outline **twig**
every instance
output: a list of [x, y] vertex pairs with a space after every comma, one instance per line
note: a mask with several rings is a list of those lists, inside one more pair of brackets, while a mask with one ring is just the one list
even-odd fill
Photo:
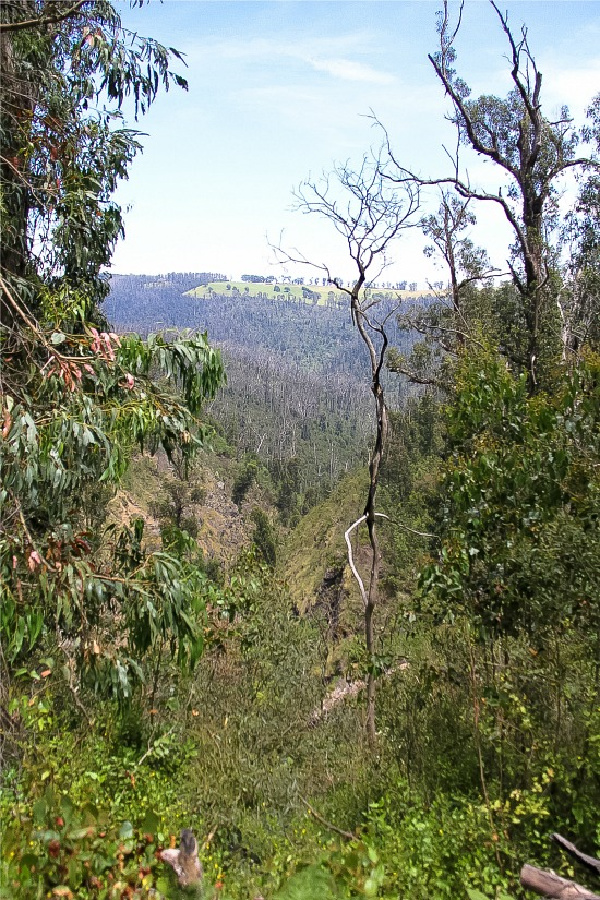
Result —
[[36, 27], [52, 24], [58, 24], [78, 12], [87, 0], [77, 0], [73, 7], [62, 13], [49, 16], [15, 22], [0, 23], [0, 32], [14, 31], [32, 27]]
[[159, 735], [159, 738], [154, 743], [150, 745], [146, 751], [142, 756], [136, 765], [136, 767], [142, 766], [142, 764], [149, 755], [151, 755], [155, 748], [157, 741], [161, 739], [162, 737], [166, 737], [172, 733], [174, 729], [174, 725], [163, 735]]
[[9, 302], [13, 308], [46, 347], [54, 352], [53, 348], [50, 347], [35, 322], [31, 319], [14, 298], [10, 290], [3, 277], [0, 274], [0, 286], [5, 294]]
[[204, 851], [208, 849], [210, 845], [219, 826], [217, 824], [209, 833], [206, 838], [202, 845], [202, 850]]
[[49, 358], [41, 371], [42, 373], [53, 357], [68, 363], [84, 363], [92, 361], [94, 356], [68, 356], [62, 353], [55, 347], [50, 344], [41, 330], [38, 324], [32, 319], [15, 299], [2, 275], [0, 273], [0, 287], [16, 313], [22, 318], [25, 323], [36, 336], [40, 342], [47, 350], [49, 354]]
[[303, 804], [307, 807], [312, 816], [329, 830], [330, 830], [349, 840], [356, 840], [356, 835], [353, 833], [339, 828], [326, 820], [317, 812], [305, 798], [299, 795], [299, 798]]
[[10, 493], [14, 503], [26, 537], [32, 547], [43, 565], [45, 565], [47, 569], [53, 573], [56, 573], [56, 568], [45, 559], [40, 553], [28, 528], [24, 515], [20, 501], [11, 491]]
[[[421, 537], [439, 540], [438, 536], [434, 534], [420, 531], [409, 527], [401, 523], [396, 522], [390, 519], [391, 523], [396, 527]], [[375, 515], [381, 515], [380, 513]], [[385, 518], [390, 518], [386, 516]]]

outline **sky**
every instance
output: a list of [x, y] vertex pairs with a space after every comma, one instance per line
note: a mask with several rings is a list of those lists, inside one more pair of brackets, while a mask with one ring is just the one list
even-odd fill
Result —
[[[336, 163], [359, 164], [364, 154], [381, 140], [369, 117], [372, 112], [387, 128], [396, 159], [423, 175], [447, 176], [450, 164], [443, 148], [455, 146], [454, 127], [445, 119], [450, 107], [426, 54], [436, 51], [436, 12], [441, 0], [334, 0], [269, 0], [260, 3], [253, 0], [166, 0], [130, 10], [128, 2], [117, 3], [125, 26], [184, 52], [188, 69], [176, 66], [189, 82], [188, 93], [175, 87], [158, 97], [146, 116], [137, 123], [145, 150], [133, 162], [129, 180], [120, 186], [115, 199], [124, 207], [126, 235], [114, 254], [112, 272], [156, 274], [172, 271], [214, 271], [235, 279], [244, 274], [302, 275], [307, 279], [314, 273], [297, 265], [279, 266], [270, 245], [276, 244], [323, 265], [347, 280], [354, 274], [342, 242], [329, 222], [293, 211], [293, 189], [308, 177], [317, 178]], [[596, 0], [502, 0], [514, 32], [528, 26], [529, 43], [543, 76], [542, 109], [550, 116], [566, 103], [576, 122], [582, 122], [590, 99], [600, 91], [600, 2]], [[467, 0], [457, 46], [457, 71], [478, 94], [505, 95], [511, 87], [507, 45], [495, 12], [485, 0]], [[420, 286], [446, 275], [422, 254], [425, 240], [417, 228], [407, 230], [391, 250], [392, 262], [379, 281], [407, 280]], [[497, 210], [480, 205], [473, 241], [487, 247], [494, 264], [505, 270], [510, 236]], [[501, 182], [494, 165], [465, 155], [470, 181], [496, 190]], [[423, 198], [423, 213], [438, 206], [433, 192]]]

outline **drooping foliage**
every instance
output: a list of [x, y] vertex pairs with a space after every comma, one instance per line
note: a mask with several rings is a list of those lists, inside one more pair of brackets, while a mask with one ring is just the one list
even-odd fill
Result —
[[154, 101], [160, 86], [187, 84], [169, 65], [178, 52], [124, 31], [115, 7], [108, 2], [52, 3], [26, 1], [2, 4], [2, 62], [0, 133], [2, 147], [0, 198], [3, 222], [3, 250], [0, 274], [2, 366], [2, 536], [0, 540], [3, 658], [10, 668], [38, 646], [58, 645], [68, 659], [67, 672], [90, 675], [94, 684], [120, 696], [131, 694], [133, 676], [142, 677], [141, 661], [151, 646], [167, 644], [181, 661], [195, 661], [201, 648], [201, 599], [193, 572], [167, 554], [144, 555], [139, 527], [104, 535], [105, 503], [124, 472], [135, 444], [190, 458], [205, 436], [199, 417], [203, 401], [214, 394], [223, 377], [222, 361], [203, 335], [150, 336], [145, 342], [135, 335], [117, 337], [104, 324], [101, 303], [109, 288], [104, 268], [122, 231], [121, 210], [111, 197], [140, 146], [136, 132], [124, 127], [121, 106], [130, 101], [136, 118]]
[[187, 88], [184, 78], [169, 69], [173, 55], [181, 59], [179, 52], [125, 31], [115, 6], [109, 2], [48, 3], [43, 0], [16, 0], [2, 4], [2, 100], [0, 120], [4, 275], [26, 291], [29, 308], [38, 308], [40, 283], [60, 292], [62, 306], [75, 315], [77, 309], [92, 318], [97, 304], [108, 292], [108, 280], [101, 274], [122, 231], [121, 210], [111, 197], [119, 181], [127, 176], [130, 163], [140, 147], [137, 133], [125, 126], [121, 107], [130, 101], [134, 115], [143, 114], [154, 101], [161, 86], [167, 89], [172, 82]]
[[[180, 480], [203, 438], [202, 400], [213, 394], [222, 376], [222, 364], [203, 336], [115, 336], [102, 321], [103, 267], [120, 227], [120, 213], [110, 202], [113, 172], [125, 174], [138, 138], [119, 127], [119, 104], [129, 95], [142, 112], [169, 69], [159, 45], [129, 44], [108, 4], [4, 3], [3, 70], [11, 154], [3, 160], [3, 202], [9, 226], [2, 272], [2, 516], [7, 525], [0, 539], [3, 656], [13, 683], [9, 703], [0, 708], [2, 728], [16, 733], [21, 745], [14, 786], [0, 796], [8, 852], [2, 871], [9, 896], [141, 897], [172, 890], [156, 851], [181, 824], [202, 836], [205, 871], [221, 897], [468, 897], [518, 896], [517, 872], [525, 858], [559, 866], [546, 847], [546, 832], [561, 827], [592, 853], [600, 835], [599, 552], [600, 366], [597, 355], [597, 178], [585, 171], [577, 207], [562, 229], [562, 253], [539, 261], [549, 279], [536, 295], [519, 289], [527, 259], [516, 251], [513, 280], [494, 288], [466, 200], [444, 195], [438, 213], [421, 221], [450, 270], [450, 290], [411, 321], [424, 338], [413, 354], [410, 371], [422, 382], [403, 409], [390, 414], [390, 438], [382, 465], [379, 616], [372, 655], [356, 652], [361, 610], [350, 590], [342, 527], [338, 551], [322, 506], [303, 519], [293, 565], [285, 540], [277, 546], [272, 516], [290, 528], [300, 514], [304, 485], [300, 459], [280, 454], [271, 515], [254, 505], [254, 547], [227, 570], [204, 560], [194, 538], [205, 526], [197, 510], [204, 485], [195, 492]], [[136, 445], [152, 450], [162, 445], [175, 465], [146, 505], [163, 548], [148, 554], [142, 518], [105, 528], [105, 506]], [[532, 137], [517, 96], [473, 100], [459, 92], [481, 142], [492, 127], [507, 125], [501, 151], [513, 165], [519, 124]], [[112, 118], [73, 164], [44, 124], [52, 89], [80, 123], [69, 135], [85, 143], [98, 120], [99, 89], [104, 90]], [[248, 453], [229, 486], [242, 511], [263, 500], [262, 470]], [[376, 752], [364, 742], [364, 674], [378, 678]], [[339, 496], [360, 514], [359, 481], [348, 479], [330, 499], [329, 516], [339, 532]], [[76, 94], [76, 74], [85, 53], [91, 94]], [[598, 103], [592, 105], [586, 141], [597, 135]], [[536, 72], [524, 43], [515, 49], [524, 67]], [[157, 78], [135, 68], [148, 52]], [[19, 111], [23, 96], [31, 107], [29, 132]], [[276, 572], [287, 553], [288, 589]], [[87, 708], [95, 717], [94, 727], [78, 728]], [[120, 698], [119, 708], [86, 691]], [[84, 189], [66, 194], [71, 175]], [[208, 651], [188, 678], [205, 642]], [[539, 356], [532, 363], [532, 326]], [[136, 678], [147, 686], [132, 698]], [[523, 197], [507, 197], [516, 212]], [[450, 86], [463, 90], [447, 68]]]

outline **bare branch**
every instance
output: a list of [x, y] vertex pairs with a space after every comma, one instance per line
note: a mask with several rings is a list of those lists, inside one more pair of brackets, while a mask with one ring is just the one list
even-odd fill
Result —
[[360, 518], [353, 523], [345, 532], [345, 539], [348, 550], [348, 560], [350, 568], [358, 584], [362, 600], [365, 607], [367, 606], [368, 600], [362, 579], [357, 569], [353, 559], [352, 549], [350, 539], [351, 532], [363, 522], [367, 518], [364, 513]]
[[390, 519], [390, 521], [394, 526], [417, 536], [425, 538], [432, 539], [440, 540], [439, 536], [435, 535], [431, 533], [423, 532], [409, 527], [403, 524]]
[[468, 341], [483, 349], [485, 349], [483, 344], [467, 332], [452, 328], [439, 325], [435, 323], [421, 322], [413, 324], [415, 330], [422, 334], [429, 334], [434, 331], [444, 333], [456, 335], [466, 341]]
[[42, 15], [38, 18], [14, 22], [0, 23], [0, 33], [20, 30], [28, 28], [41, 27], [52, 24], [57, 24], [78, 13], [83, 6], [89, 0], [77, 0], [77, 2], [69, 9], [62, 13], [57, 13], [47, 16]]
[[558, 844], [561, 848], [578, 862], [596, 875], [600, 877], [600, 859], [595, 858], [588, 855], [579, 850], [574, 844], [557, 833], [553, 833], [551, 837], [554, 842]]
[[325, 827], [329, 830], [343, 837], [347, 840], [356, 840], [356, 835], [351, 832], [341, 829], [329, 822], [316, 811], [311, 805], [302, 795], [298, 795], [300, 800], [307, 808], [312, 816]]

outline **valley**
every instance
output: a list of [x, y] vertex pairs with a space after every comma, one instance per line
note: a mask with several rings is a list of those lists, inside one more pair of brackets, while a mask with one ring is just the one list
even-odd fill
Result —
[[[202, 276], [173, 274], [157, 280], [144, 276], [114, 276], [104, 310], [116, 330], [147, 333], [161, 327], [208, 332], [211, 342], [223, 351], [228, 378], [206, 410], [217, 423], [239, 455], [254, 454], [269, 470], [282, 493], [279, 503], [288, 505], [292, 519], [327, 495], [343, 474], [368, 461], [368, 447], [374, 425], [369, 383], [365, 377], [361, 342], [351, 322], [348, 306], [340, 301], [326, 308], [299, 299], [273, 301], [260, 296], [191, 297], [194, 292], [208, 292], [206, 287], [190, 289], [189, 284]], [[391, 408], [399, 408], [411, 391], [404, 378], [386, 372], [386, 388]], [[401, 331], [394, 319], [390, 333], [396, 348], [407, 353], [415, 337], [409, 332]], [[414, 299], [399, 300], [391, 295], [381, 302], [383, 308], [410, 306]]]
[[[600, 869], [600, 97], [587, 95], [596, 48], [593, 4], [530, 3], [531, 29], [496, 4], [454, 4], [384, 3], [304, 4], [166, 4], [9, 0], [0, 4], [0, 348], [0, 900], [527, 900], [532, 888], [552, 900], [590, 897]], [[288, 229], [282, 188], [293, 176], [300, 249], [270, 269], [262, 236]], [[287, 274], [312, 252], [321, 276]], [[163, 26], [158, 40], [141, 36], [137, 16]], [[200, 258], [222, 271], [186, 272]], [[228, 280], [229, 265], [240, 271], [274, 271]], [[414, 270], [431, 291], [400, 280]], [[571, 92], [576, 112], [555, 104]], [[109, 275], [118, 267], [152, 274]], [[551, 71], [543, 80], [533, 50]]]

